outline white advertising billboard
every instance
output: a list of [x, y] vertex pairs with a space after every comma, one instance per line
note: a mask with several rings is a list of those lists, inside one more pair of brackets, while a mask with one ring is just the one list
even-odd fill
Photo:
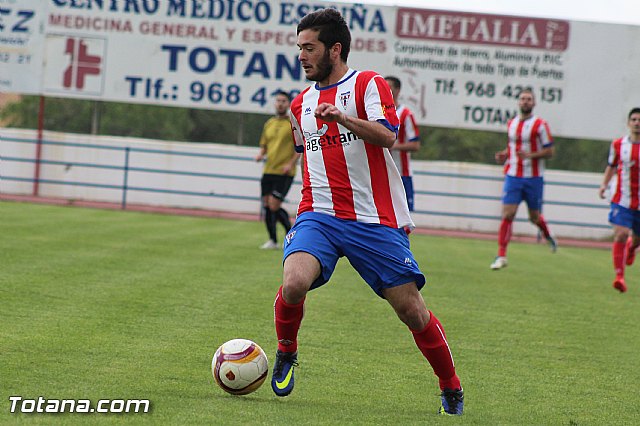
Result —
[[[34, 93], [34, 81], [40, 82], [43, 95], [235, 111], [272, 113], [271, 94], [280, 89], [296, 92], [308, 85], [297, 59], [296, 25], [309, 11], [332, 6], [341, 11], [352, 31], [352, 51], [348, 63], [353, 69], [372, 69], [383, 75], [395, 75], [403, 81], [402, 102], [413, 109], [420, 124], [438, 126], [503, 131], [507, 120], [516, 114], [516, 98], [523, 87], [533, 88], [538, 104], [536, 111], [549, 122], [554, 135], [608, 140], [625, 131], [625, 115], [631, 107], [640, 104], [640, 80], [635, 77], [640, 65], [640, 50], [636, 48], [640, 27], [548, 19], [384, 6], [298, 1], [214, 0], [198, 1], [176, 0], [48, 0], [31, 7], [35, 16], [43, 16], [45, 53], [41, 63], [33, 62], [11, 71], [13, 92]], [[40, 37], [32, 37], [34, 52], [40, 51]], [[20, 17], [16, 3], [12, 3], [10, 17]], [[42, 78], [31, 78], [31, 74], [40, 72]], [[5, 23], [1, 32], [7, 39]]]
[[0, 92], [10, 93], [37, 94], [41, 92], [41, 80], [43, 73], [43, 57], [46, 10], [44, 2], [40, 0], [0, 0]]

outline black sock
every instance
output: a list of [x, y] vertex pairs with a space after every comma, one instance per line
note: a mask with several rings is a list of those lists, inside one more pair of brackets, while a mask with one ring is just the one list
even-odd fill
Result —
[[275, 213], [277, 216], [277, 220], [284, 226], [287, 233], [288, 233], [291, 228], [291, 224], [289, 216], [287, 212], [282, 208], [281, 208]]
[[265, 214], [265, 222], [266, 226], [269, 236], [272, 241], [277, 242], [276, 225], [276, 214], [267, 208], [266, 207]]

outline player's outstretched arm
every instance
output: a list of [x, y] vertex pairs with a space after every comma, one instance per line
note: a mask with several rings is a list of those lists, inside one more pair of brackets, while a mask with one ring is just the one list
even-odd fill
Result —
[[531, 152], [523, 150], [517, 151], [517, 154], [520, 159], [541, 159], [539, 158], [549, 159], [553, 156], [554, 152], [554, 148], [552, 146], [541, 149], [542, 150], [535, 152]]
[[400, 143], [396, 141], [392, 147], [392, 149], [400, 151], [415, 152], [419, 151], [421, 145], [420, 140], [414, 140], [416, 141], [412, 141], [404, 143]]

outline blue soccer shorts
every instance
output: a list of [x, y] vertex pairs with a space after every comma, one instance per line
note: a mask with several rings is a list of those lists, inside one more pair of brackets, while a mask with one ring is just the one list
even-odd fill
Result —
[[518, 205], [523, 201], [525, 201], [529, 209], [540, 211], [542, 207], [543, 199], [543, 191], [544, 183], [542, 177], [522, 178], [510, 176], [507, 175], [504, 182], [502, 198], [502, 203]]
[[285, 238], [283, 260], [294, 252], [305, 252], [314, 256], [321, 264], [321, 273], [312, 285], [311, 289], [317, 288], [328, 282], [340, 257], [346, 257], [354, 268], [377, 295], [383, 298], [382, 290], [411, 282], [416, 282], [418, 289], [422, 289], [426, 281], [410, 249], [409, 239], [403, 228], [392, 228], [387, 226], [340, 219], [325, 213], [313, 212], [305, 212], [298, 216], [294, 225]]
[[414, 211], [414, 194], [413, 181], [412, 176], [401, 176], [402, 180], [405, 191], [409, 211]]
[[619, 205], [615, 203], [611, 203], [611, 207], [610, 212], [608, 218], [610, 223], [616, 225], [624, 227], [630, 229], [632, 229], [634, 234], [640, 235], [640, 211], [627, 208]]

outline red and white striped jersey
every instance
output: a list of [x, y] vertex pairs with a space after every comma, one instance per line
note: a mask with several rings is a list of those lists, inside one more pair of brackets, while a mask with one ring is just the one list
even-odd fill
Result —
[[614, 140], [611, 144], [608, 159], [608, 164], [612, 167], [617, 167], [617, 173], [616, 188], [611, 200], [611, 202], [633, 210], [638, 210], [639, 206], [640, 192], [640, 143], [633, 143], [628, 136]]
[[504, 174], [515, 177], [539, 177], [543, 176], [545, 166], [545, 162], [543, 158], [531, 159], [520, 159], [517, 154], [518, 150], [530, 153], [537, 152], [552, 145], [553, 141], [547, 122], [539, 117], [532, 116], [522, 121], [519, 116], [510, 120], [507, 125], [508, 141], [508, 148], [507, 159], [504, 165]]
[[[400, 126], [397, 139], [399, 144], [414, 142], [419, 140], [419, 131], [414, 115], [410, 109], [403, 105], [397, 107], [396, 112], [399, 118]], [[394, 161], [402, 177], [403, 176], [412, 176], [412, 172], [410, 162], [411, 155], [409, 151], [392, 150], [391, 153]]]
[[320, 88], [314, 85], [306, 89], [295, 98], [291, 105], [291, 121], [297, 152], [304, 152], [302, 197], [297, 214], [312, 211], [326, 213], [342, 219], [381, 224], [395, 228], [413, 227], [401, 178], [388, 149], [368, 143], [350, 130], [335, 122], [325, 122], [313, 116], [317, 105], [326, 102], [336, 106], [348, 115], [371, 121], [377, 121], [396, 132], [399, 125], [391, 92], [384, 78], [372, 71], [356, 71], [350, 68], [340, 81], [334, 85]]

